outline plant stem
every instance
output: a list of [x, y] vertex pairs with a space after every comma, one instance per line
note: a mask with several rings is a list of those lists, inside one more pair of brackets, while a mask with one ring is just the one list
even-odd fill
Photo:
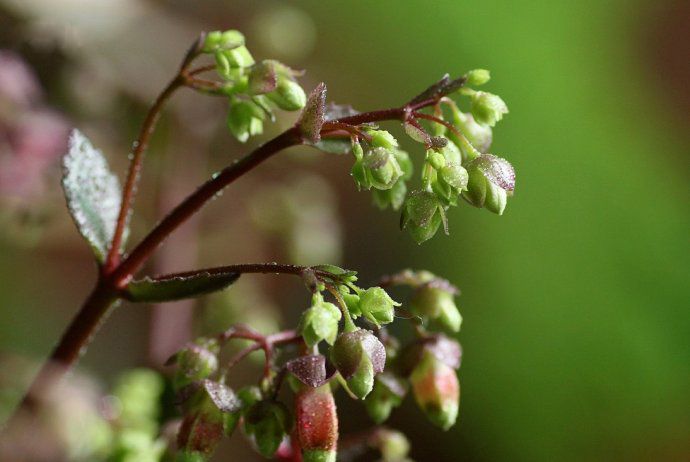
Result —
[[227, 167], [205, 183], [176, 207], [134, 248], [131, 253], [113, 272], [113, 279], [118, 288], [124, 288], [131, 279], [133, 275], [147, 260], [150, 256], [169, 234], [182, 224], [222, 190], [235, 180], [281, 150], [302, 143], [298, 130], [294, 126], [280, 134], [240, 160]]
[[158, 121], [163, 107], [177, 89], [185, 85], [189, 79], [189, 68], [194, 60], [199, 54], [199, 50], [205, 38], [205, 34], [201, 34], [199, 38], [191, 45], [182, 61], [178, 72], [158, 96], [149, 110], [140, 130], [139, 136], [135, 142], [123, 191], [120, 208], [112, 241], [104, 266], [104, 273], [108, 274], [119, 264], [121, 247], [126, 227], [132, 208], [142, 167], [143, 155], [147, 148]]
[[[186, 221], [222, 190], [237, 179], [280, 151], [304, 142], [297, 127], [293, 127], [278, 135], [252, 152], [215, 175], [173, 209], [132, 251], [123, 261], [119, 262], [119, 250], [126, 221], [132, 204], [141, 165], [142, 156], [164, 103], [178, 87], [185, 83], [188, 75], [186, 70], [195, 56], [194, 50], [195, 44], [187, 55], [178, 74], [156, 100], [143, 125], [139, 143], [136, 147], [123, 195], [122, 205], [113, 242], [106, 263], [106, 268], [92, 293], [66, 331], [50, 357], [37, 376], [18, 409], [30, 409], [36, 393], [58, 380], [73, 366], [114, 303], [122, 298], [122, 292], [134, 275], [171, 233]], [[421, 102], [390, 109], [362, 113], [326, 122], [326, 128], [329, 124], [346, 124], [356, 126], [364, 123], [391, 120], [407, 120], [414, 111], [436, 104], [437, 99], [429, 99]], [[276, 272], [274, 268], [245, 264], [245, 272]], [[61, 368], [52, 371], [51, 364], [58, 364]], [[286, 274], [297, 270], [284, 267]]]

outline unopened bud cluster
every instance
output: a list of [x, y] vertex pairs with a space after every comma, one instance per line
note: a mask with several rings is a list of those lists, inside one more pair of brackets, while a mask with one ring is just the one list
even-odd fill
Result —
[[216, 70], [224, 82], [221, 88], [217, 91], [227, 96], [229, 101], [229, 109], [227, 124], [230, 131], [239, 141], [246, 142], [250, 136], [262, 134], [264, 120], [274, 120], [274, 111], [276, 107], [286, 111], [297, 111], [305, 106], [307, 99], [305, 92], [295, 79], [300, 73], [275, 60], [256, 61], [246, 46], [244, 35], [235, 30], [215, 31], [207, 34], [201, 52], [214, 56], [216, 64]]
[[[423, 144], [426, 151], [421, 176], [422, 186], [408, 193], [407, 183], [413, 176], [413, 164], [408, 153], [400, 148], [398, 141], [388, 131], [367, 127], [362, 127], [363, 135], [353, 140], [352, 152], [355, 158], [351, 173], [359, 190], [372, 190], [374, 203], [381, 208], [402, 209], [401, 226], [409, 231], [415, 241], [421, 243], [433, 237], [441, 226], [448, 232], [446, 210], [457, 205], [460, 198], [475, 206], [500, 215], [504, 212], [508, 198], [512, 195], [515, 184], [515, 173], [509, 162], [488, 152], [493, 138], [492, 128], [508, 111], [507, 105], [498, 95], [469, 88], [487, 83], [490, 78], [489, 70], [475, 69], [465, 74], [462, 85], [451, 93], [469, 97], [470, 112], [462, 112], [448, 93], [434, 105], [433, 121], [411, 114], [403, 124], [404, 131], [414, 141]], [[428, 130], [421, 124], [422, 120], [429, 125]]]

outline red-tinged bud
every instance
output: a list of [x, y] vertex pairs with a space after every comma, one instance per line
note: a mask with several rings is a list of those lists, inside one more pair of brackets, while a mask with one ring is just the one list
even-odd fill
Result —
[[449, 429], [456, 421], [458, 414], [460, 394], [460, 385], [455, 370], [451, 367], [438, 359], [431, 351], [425, 350], [421, 360], [412, 373], [410, 380], [417, 404], [424, 412], [432, 423], [445, 430]]
[[335, 462], [337, 453], [338, 429], [338, 421], [335, 402], [329, 385], [326, 384], [317, 388], [305, 387], [296, 395], [296, 403], [297, 433], [299, 445], [302, 449], [302, 455], [304, 462]]

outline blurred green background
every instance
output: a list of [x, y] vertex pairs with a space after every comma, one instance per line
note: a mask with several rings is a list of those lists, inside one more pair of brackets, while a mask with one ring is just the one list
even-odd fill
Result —
[[[688, 267], [690, 116], [690, 4], [666, 1], [357, 1], [229, 2], [206, 0], [151, 1], [83, 2], [1, 0], [0, 47], [15, 50], [37, 69], [48, 103], [102, 144], [114, 163], [122, 168], [125, 153], [147, 104], [172, 72], [183, 49], [199, 29], [237, 28], [247, 32], [249, 48], [307, 70], [305, 88], [327, 81], [330, 99], [364, 110], [397, 105], [447, 72], [455, 75], [479, 66], [493, 71], [488, 89], [503, 96], [511, 112], [495, 129], [493, 152], [509, 159], [518, 171], [516, 193], [502, 218], [467, 206], [450, 211], [450, 233], [419, 246], [397, 229], [398, 216], [372, 208], [369, 194], [357, 194], [347, 175], [351, 160], [318, 157], [308, 168], [323, 173], [337, 189], [337, 203], [344, 225], [343, 266], [361, 270], [364, 282], [406, 266], [426, 268], [450, 278], [462, 288], [463, 330], [459, 337], [465, 353], [460, 375], [463, 388], [460, 423], [445, 435], [435, 430], [409, 405], [393, 421], [412, 438], [416, 460], [672, 461], [690, 458], [690, 331]], [[37, 357], [47, 353], [95, 277], [85, 249], [65, 216], [56, 177], [51, 177], [41, 203], [49, 224], [32, 243], [17, 237], [13, 214], [0, 241], [0, 351]], [[206, 127], [220, 124], [212, 102], [195, 113], [186, 94], [176, 108], [186, 113], [165, 118], [148, 166], [153, 178], [170, 171], [184, 177], [177, 185], [182, 195], [211, 170], [247, 149], [234, 144], [226, 133]], [[82, 362], [85, 368], [108, 380], [116, 369], [140, 364], [147, 355], [146, 309], [126, 307], [112, 317]], [[196, 259], [209, 266], [217, 253], [244, 260], [277, 259], [271, 248], [249, 245], [245, 253], [227, 248], [243, 245], [235, 235], [218, 236], [219, 219], [207, 218], [228, 211], [234, 195], [229, 193], [207, 210], [199, 226], [215, 233], [201, 233]], [[176, 141], [174, 129], [197, 117], [204, 121], [189, 137], [211, 137], [209, 160], [196, 167], [176, 164], [161, 153]], [[155, 222], [157, 200], [140, 199], [148, 222]], [[307, 299], [289, 284], [290, 306], [296, 312]], [[286, 172], [278, 164], [261, 170], [264, 177], [279, 178]]]

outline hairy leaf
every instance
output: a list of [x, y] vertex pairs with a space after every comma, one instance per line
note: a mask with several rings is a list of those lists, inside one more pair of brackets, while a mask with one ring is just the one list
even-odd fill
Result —
[[159, 278], [151, 278], [147, 277], [141, 280], [131, 282], [127, 289], [127, 295], [129, 300], [140, 302], [162, 302], [194, 297], [200, 295], [221, 290], [232, 284], [239, 278], [240, 274], [232, 272], [218, 273], [202, 272], [198, 273], [173, 275]]
[[298, 125], [304, 138], [312, 144], [318, 143], [321, 139], [320, 132], [322, 126], [324, 122], [325, 114], [325, 105], [327, 90], [325, 83], [320, 82], [310, 94], [299, 121]]
[[89, 140], [79, 131], [75, 129], [70, 135], [68, 151], [62, 161], [63, 175], [62, 184], [66, 198], [68, 208], [80, 232], [91, 246], [98, 261], [102, 263], [106, 258], [114, 233], [121, 202], [121, 188], [117, 177], [110, 171], [106, 160], [101, 152], [93, 147]]

